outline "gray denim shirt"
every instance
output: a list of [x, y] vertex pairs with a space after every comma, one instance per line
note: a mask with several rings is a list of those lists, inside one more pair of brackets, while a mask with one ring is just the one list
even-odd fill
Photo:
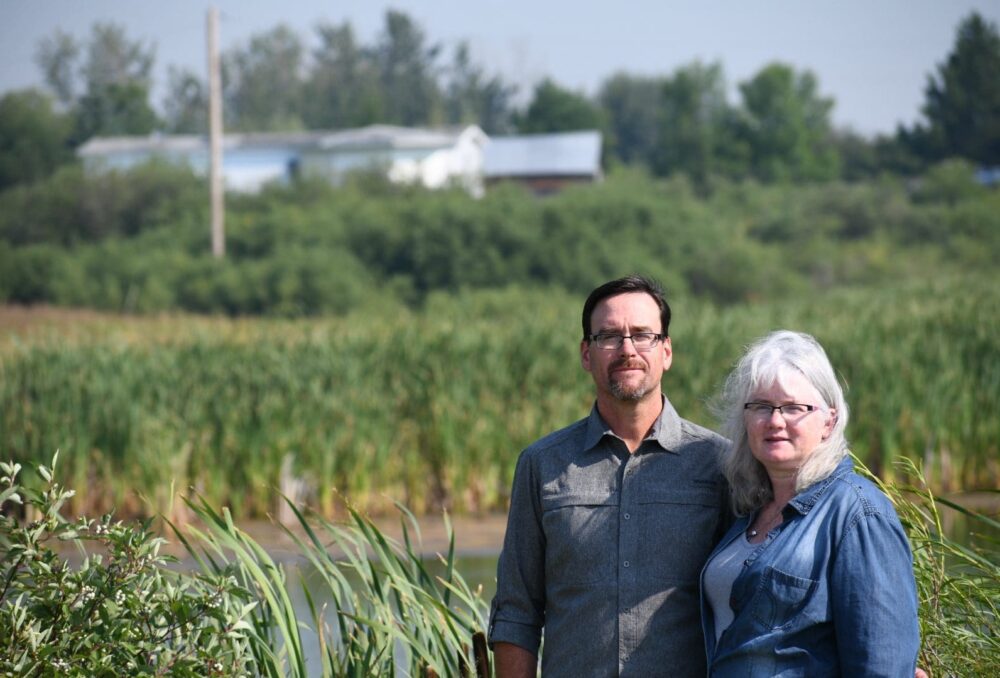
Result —
[[706, 670], [699, 606], [699, 572], [729, 522], [727, 488], [717, 465], [726, 440], [679, 417], [665, 397], [663, 411], [645, 440], [633, 455], [605, 423], [594, 406], [590, 416], [533, 444], [521, 454], [515, 472], [507, 530], [498, 565], [497, 587], [490, 618], [490, 642], [510, 642], [536, 653], [545, 627], [542, 667], [544, 676], [705, 676]]

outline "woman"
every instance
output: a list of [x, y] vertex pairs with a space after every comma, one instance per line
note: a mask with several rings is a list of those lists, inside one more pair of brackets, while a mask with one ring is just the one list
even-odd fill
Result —
[[728, 378], [721, 401], [726, 435], [733, 442], [723, 462], [738, 519], [712, 553], [702, 573], [702, 617], [711, 676], [914, 676], [919, 642], [916, 595], [909, 544], [891, 502], [870, 482], [854, 474], [844, 433], [849, 411], [825, 351], [810, 335], [778, 330], [752, 345]]

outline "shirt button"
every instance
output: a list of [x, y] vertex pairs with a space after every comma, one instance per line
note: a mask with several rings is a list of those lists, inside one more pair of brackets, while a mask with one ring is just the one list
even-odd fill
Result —
[[630, 514], [626, 512], [624, 515], [624, 519], [627, 520], [631, 519], [630, 518]]
[[629, 568], [630, 566], [630, 562], [627, 560], [625, 560], [623, 564], [623, 565], [625, 568]]

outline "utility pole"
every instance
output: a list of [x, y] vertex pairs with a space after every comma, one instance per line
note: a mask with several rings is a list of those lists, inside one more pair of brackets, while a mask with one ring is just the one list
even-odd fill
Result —
[[209, 135], [210, 157], [209, 179], [210, 183], [212, 253], [214, 257], [221, 258], [225, 256], [224, 212], [224, 198], [222, 168], [222, 139], [223, 135], [220, 63], [218, 51], [218, 9], [209, 8], [207, 18], [207, 45], [209, 80]]

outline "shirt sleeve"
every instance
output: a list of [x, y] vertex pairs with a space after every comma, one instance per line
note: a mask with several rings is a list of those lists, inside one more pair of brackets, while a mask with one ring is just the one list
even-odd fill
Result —
[[541, 520], [542, 516], [538, 485], [528, 452], [519, 457], [514, 478], [508, 520], [503, 547], [498, 561], [497, 578], [497, 591], [491, 606], [489, 633], [490, 646], [497, 642], [507, 642], [515, 644], [537, 654], [544, 620], [545, 598], [545, 538]]
[[834, 623], [842, 674], [848, 675], [913, 677], [920, 644], [916, 593], [910, 548], [902, 527], [891, 505], [880, 511], [869, 510], [862, 514], [843, 537], [832, 565], [831, 588]]

